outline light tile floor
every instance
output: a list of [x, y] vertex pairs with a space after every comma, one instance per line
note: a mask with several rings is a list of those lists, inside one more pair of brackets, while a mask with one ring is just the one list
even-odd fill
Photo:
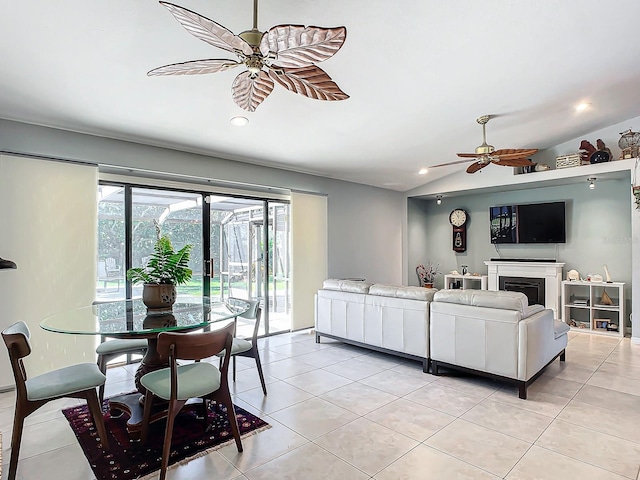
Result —
[[[170, 471], [169, 479], [267, 480], [362, 479], [388, 480], [449, 479], [640, 479], [640, 347], [622, 339], [571, 332], [566, 363], [554, 362], [529, 389], [529, 400], [520, 400], [514, 386], [475, 377], [453, 376], [437, 377], [421, 372], [421, 364], [324, 339], [319, 346], [307, 331], [260, 340], [268, 394], [263, 396], [253, 362], [239, 357], [236, 383], [233, 388], [234, 402], [267, 420], [273, 427], [243, 440], [244, 452], [239, 455], [232, 444]], [[19, 479], [86, 480], [95, 478], [60, 410], [76, 401], [62, 400], [45, 406], [26, 421], [18, 473]], [[106, 396], [132, 390], [136, 364], [109, 369]], [[3, 434], [3, 460], [8, 462], [13, 410], [13, 393], [0, 394], [0, 430]]]

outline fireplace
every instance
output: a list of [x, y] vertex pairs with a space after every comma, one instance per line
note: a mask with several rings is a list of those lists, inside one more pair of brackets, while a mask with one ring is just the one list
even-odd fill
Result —
[[529, 305], [537, 304], [545, 306], [545, 278], [513, 277], [499, 276], [499, 290], [514, 291], [523, 293], [527, 296]]

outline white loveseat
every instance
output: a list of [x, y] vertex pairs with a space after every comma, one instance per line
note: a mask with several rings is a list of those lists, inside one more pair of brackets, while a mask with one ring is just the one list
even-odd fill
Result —
[[429, 304], [436, 290], [419, 287], [376, 284], [359, 281], [328, 279], [315, 296], [315, 320], [316, 342], [319, 343], [322, 336], [341, 340], [345, 342], [422, 361], [424, 371], [428, 372], [429, 362]]
[[435, 294], [430, 306], [430, 349], [432, 372], [437, 375], [440, 366], [451, 367], [492, 377], [514, 381], [518, 384], [520, 398], [526, 399], [528, 385], [536, 379], [545, 367], [558, 357], [564, 362], [569, 328], [565, 323], [554, 320], [553, 311], [538, 305], [529, 306], [526, 296], [521, 292], [476, 290], [441, 290]]

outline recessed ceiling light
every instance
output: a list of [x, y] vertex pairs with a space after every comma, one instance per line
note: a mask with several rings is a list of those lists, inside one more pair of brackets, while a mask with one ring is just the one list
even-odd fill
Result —
[[243, 116], [235, 116], [230, 119], [231, 124], [239, 127], [247, 125], [249, 122], [248, 118], [247, 118]]
[[419, 170], [418, 174], [423, 175], [424, 175], [428, 173], [428, 169], [427, 168], [423, 168]]
[[575, 110], [578, 112], [582, 112], [588, 109], [591, 105], [590, 103], [583, 102], [576, 105]]

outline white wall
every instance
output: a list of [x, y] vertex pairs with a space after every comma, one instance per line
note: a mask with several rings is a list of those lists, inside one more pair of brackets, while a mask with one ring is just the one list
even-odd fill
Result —
[[[47, 315], [79, 306], [90, 304], [95, 295], [96, 262], [97, 208], [96, 199], [97, 169], [92, 167], [0, 155], [0, 224], [2, 228], [0, 235], [0, 256], [17, 262], [18, 270], [0, 270], [0, 329], [18, 321], [25, 321], [31, 330], [33, 353], [24, 361], [30, 376], [74, 363], [95, 361], [95, 338], [91, 336], [64, 335], [47, 332], [38, 327], [40, 322]], [[5, 348], [0, 348], [0, 390], [14, 384]]]

